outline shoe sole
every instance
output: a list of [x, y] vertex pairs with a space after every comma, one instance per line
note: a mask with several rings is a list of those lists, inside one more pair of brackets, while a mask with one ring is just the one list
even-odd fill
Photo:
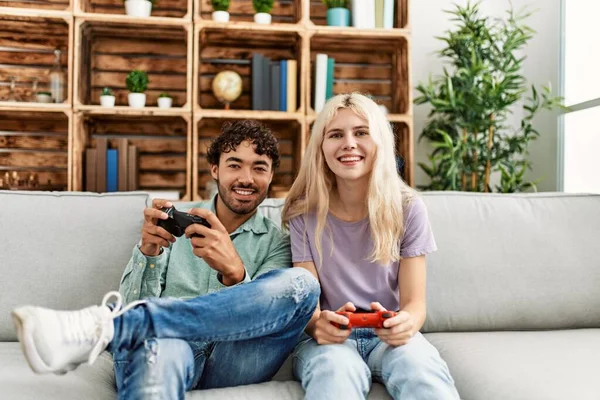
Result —
[[30, 307], [22, 307], [15, 310], [11, 313], [13, 322], [16, 329], [19, 341], [27, 362], [30, 367], [35, 373], [42, 374], [55, 372], [56, 373], [60, 373], [63, 371], [54, 371], [47, 366], [42, 360], [32, 339], [33, 335], [34, 325], [29, 317], [31, 316]]

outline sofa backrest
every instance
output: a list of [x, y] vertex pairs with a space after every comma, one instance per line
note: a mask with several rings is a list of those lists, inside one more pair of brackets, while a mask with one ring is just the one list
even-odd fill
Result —
[[34, 192], [0, 191], [0, 341], [15, 341], [16, 337], [9, 312], [16, 306], [30, 304], [67, 310], [100, 303], [106, 291], [118, 289], [120, 278], [134, 246], [139, 241], [143, 217], [142, 211], [149, 196], [144, 193], [97, 194], [70, 192]]

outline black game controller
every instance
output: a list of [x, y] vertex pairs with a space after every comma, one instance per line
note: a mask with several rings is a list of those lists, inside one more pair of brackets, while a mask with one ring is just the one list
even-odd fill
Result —
[[[161, 211], [166, 213], [168, 216], [167, 220], [159, 219], [157, 225], [177, 237], [181, 237], [184, 233], [187, 227], [192, 224], [200, 224], [206, 226], [207, 228], [211, 228], [211, 226], [204, 218], [184, 212], [176, 210], [174, 206], [167, 208], [161, 208]], [[196, 234], [192, 236], [202, 237]]]

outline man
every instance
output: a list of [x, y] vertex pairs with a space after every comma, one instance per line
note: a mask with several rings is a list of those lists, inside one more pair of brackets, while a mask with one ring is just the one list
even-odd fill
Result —
[[[37, 307], [22, 307], [13, 311], [13, 320], [29, 366], [37, 373], [66, 373], [86, 361], [92, 363], [105, 348], [113, 354], [118, 395], [122, 399], [150, 398], [181, 399], [186, 391], [241, 385], [267, 381], [276, 373], [293, 348], [316, 307], [320, 291], [317, 281], [303, 269], [291, 268], [289, 237], [256, 210], [265, 197], [279, 161], [277, 141], [266, 127], [252, 120], [224, 124], [221, 134], [212, 144], [208, 152], [211, 174], [218, 186], [218, 194], [212, 199], [187, 212], [207, 219], [212, 228], [197, 224], [190, 225], [178, 240], [156, 223], [168, 216], [159, 208], [171, 206], [168, 201], [156, 200], [144, 212], [141, 244], [135, 248], [121, 280], [120, 291], [107, 294], [101, 304], [78, 311], [55, 311]], [[111, 297], [116, 297], [116, 304], [107, 304]], [[129, 304], [122, 308], [122, 296]]]

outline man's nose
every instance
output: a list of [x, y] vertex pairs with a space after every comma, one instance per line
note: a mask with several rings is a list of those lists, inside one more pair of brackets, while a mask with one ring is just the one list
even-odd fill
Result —
[[251, 169], [246, 168], [242, 168], [239, 175], [238, 180], [242, 183], [253, 183], [253, 177]]

